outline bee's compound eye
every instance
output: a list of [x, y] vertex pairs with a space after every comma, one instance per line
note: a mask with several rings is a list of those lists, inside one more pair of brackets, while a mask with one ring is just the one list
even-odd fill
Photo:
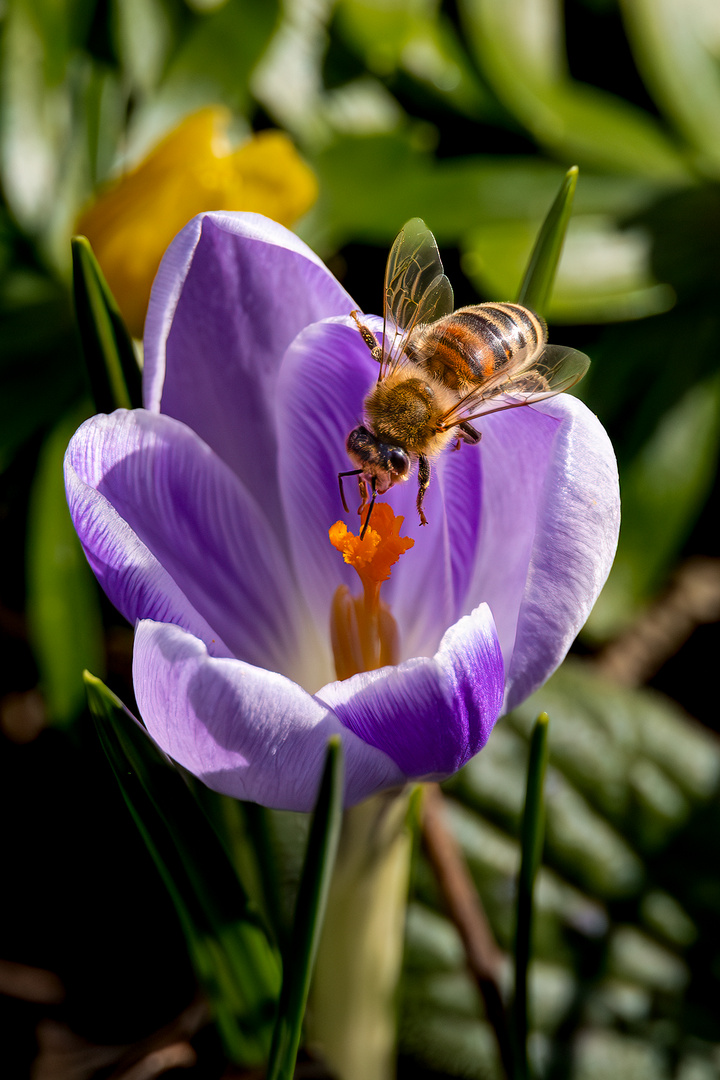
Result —
[[398, 475], [404, 475], [408, 472], [410, 465], [409, 457], [406, 452], [398, 448], [392, 448], [388, 453], [387, 460], [389, 468]]

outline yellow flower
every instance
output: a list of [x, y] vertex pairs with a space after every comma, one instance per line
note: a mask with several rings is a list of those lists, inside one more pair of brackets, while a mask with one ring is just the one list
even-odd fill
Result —
[[162, 256], [172, 239], [196, 213], [220, 209], [256, 211], [289, 226], [311, 207], [317, 196], [316, 176], [299, 157], [287, 135], [276, 130], [257, 133], [238, 149], [232, 150], [226, 133], [231, 114], [221, 107], [208, 107], [184, 119], [139, 165], [110, 185], [80, 217], [76, 230], [88, 238], [132, 334], [141, 338], [151, 286]]

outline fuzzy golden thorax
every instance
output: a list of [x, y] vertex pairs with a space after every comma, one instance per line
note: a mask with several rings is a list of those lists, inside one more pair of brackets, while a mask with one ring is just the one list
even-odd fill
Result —
[[438, 430], [439, 418], [457, 402], [457, 395], [438, 380], [427, 376], [417, 365], [406, 363], [396, 372], [376, 384], [365, 400], [365, 410], [373, 432], [384, 442], [397, 444], [411, 454], [422, 454], [434, 456], [442, 450], [450, 440], [452, 433]]

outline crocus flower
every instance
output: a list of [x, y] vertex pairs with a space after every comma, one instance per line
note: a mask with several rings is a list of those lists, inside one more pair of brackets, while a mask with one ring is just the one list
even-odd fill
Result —
[[301, 160], [287, 134], [276, 130], [259, 132], [233, 150], [227, 134], [231, 114], [220, 106], [210, 106], [188, 116], [159, 143], [139, 164], [107, 186], [81, 216], [75, 230], [88, 238], [131, 332], [141, 338], [152, 284], [163, 255], [171, 240], [197, 213], [211, 209], [227, 209], [260, 212], [287, 226], [291, 225], [309, 209], [317, 197], [317, 182], [311, 169]]
[[[361, 419], [363, 398], [377, 376], [377, 366], [349, 314], [357, 306], [316, 255], [284, 227], [255, 214], [215, 212], [198, 216], [177, 236], [166, 254], [153, 288], [145, 334], [144, 409], [92, 417], [75, 434], [66, 456], [66, 485], [72, 517], [92, 568], [112, 601], [136, 628], [133, 671], [137, 703], [148, 730], [168, 754], [216, 790], [276, 807], [306, 810], [313, 805], [328, 736], [337, 731], [344, 741], [348, 804], [412, 778], [447, 777], [483, 747], [498, 716], [537, 688], [562, 660], [607, 576], [616, 546], [619, 510], [616, 462], [602, 425], [580, 401], [568, 395], [483, 418], [481, 445], [447, 453], [437, 462], [424, 505], [429, 525], [418, 527], [414, 482], [396, 486], [373, 512], [371, 527], [361, 543], [354, 513], [344, 521], [336, 474], [348, 466], [344, 440]], [[371, 670], [363, 670], [362, 635], [372, 623], [379, 648]], [[379, 574], [364, 546], [371, 540], [385, 561]], [[361, 570], [367, 605], [359, 606]]]

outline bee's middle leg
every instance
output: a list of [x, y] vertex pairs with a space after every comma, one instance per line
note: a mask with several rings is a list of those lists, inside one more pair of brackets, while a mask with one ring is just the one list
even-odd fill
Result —
[[471, 445], [476, 445], [481, 439], [482, 433], [477, 431], [469, 422], [466, 421], [459, 424], [456, 430], [456, 438], [452, 448], [452, 452], [458, 451], [463, 443], [467, 443]]
[[482, 439], [482, 433], [478, 431], [473, 425], [466, 421], [460, 424], [458, 428], [458, 441], [466, 442], [471, 445], [475, 445]]
[[418, 492], [416, 504], [421, 526], [427, 525], [428, 523], [422, 507], [426, 491], [429, 485], [431, 474], [431, 470], [428, 458], [423, 455], [419, 455], [418, 476]]

